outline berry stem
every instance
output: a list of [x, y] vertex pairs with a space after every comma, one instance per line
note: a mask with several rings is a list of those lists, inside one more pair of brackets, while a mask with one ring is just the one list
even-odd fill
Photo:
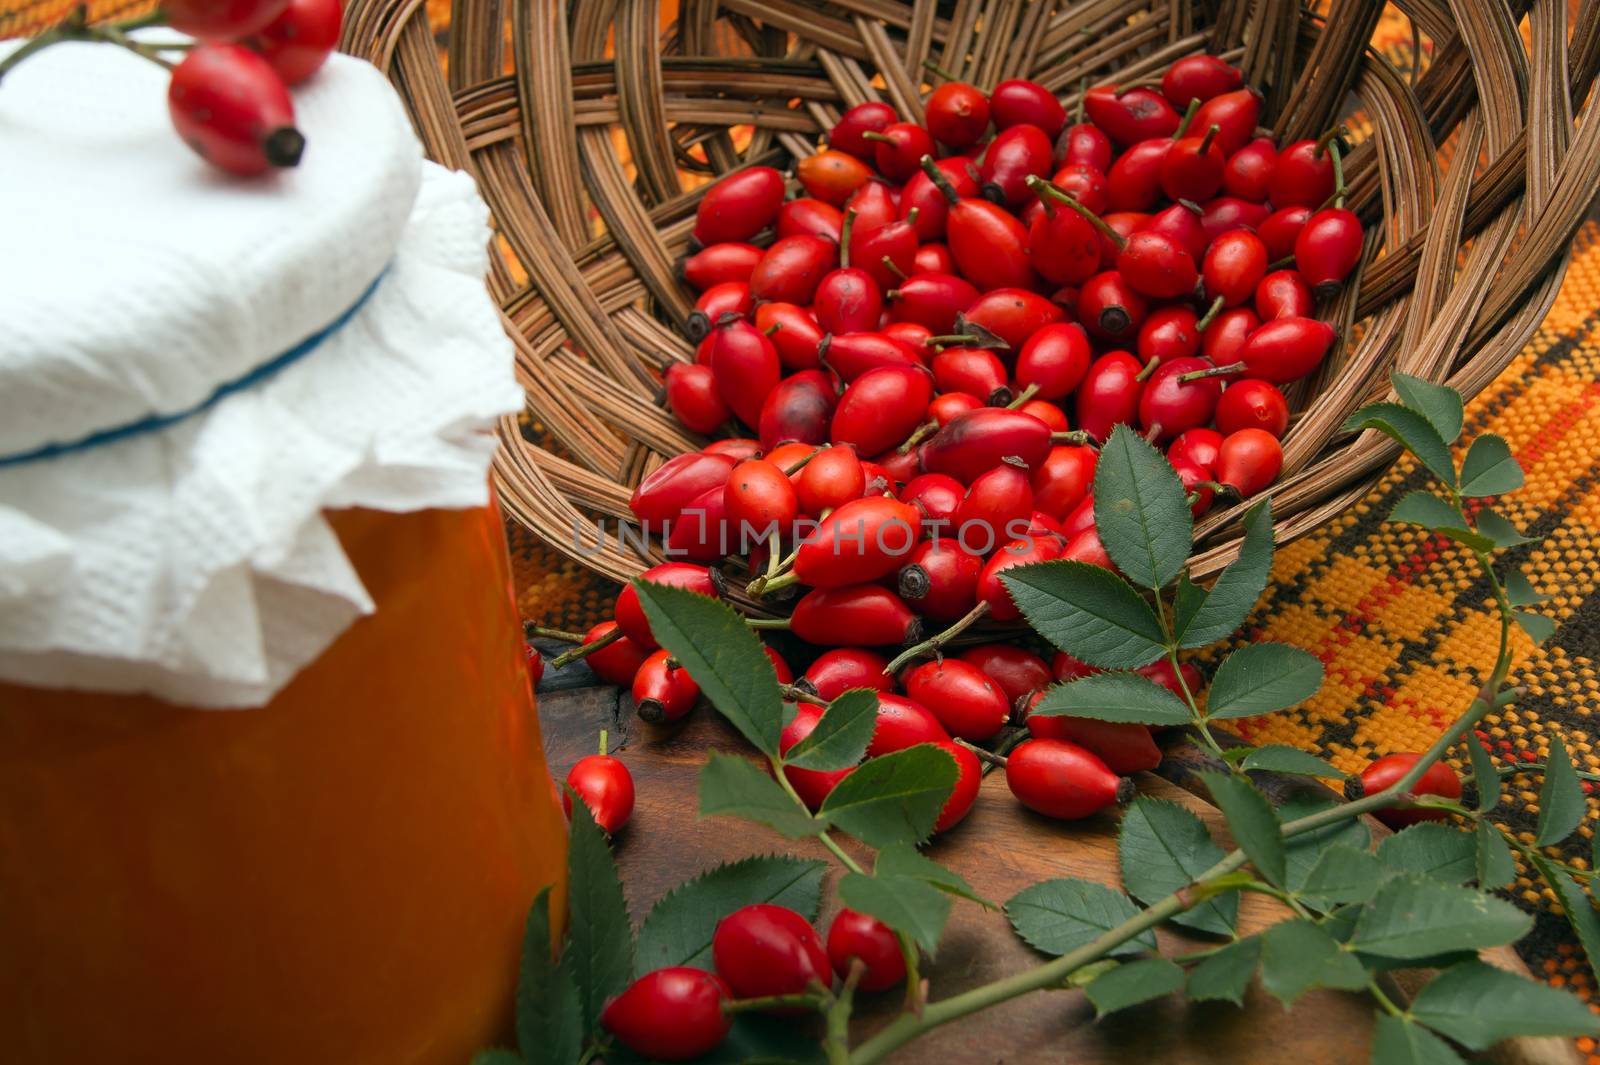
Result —
[[1186, 373], [1179, 376], [1179, 382], [1185, 384], [1205, 378], [1229, 376], [1247, 371], [1247, 365], [1242, 362], [1230, 364]]
[[877, 143], [894, 144], [894, 139], [878, 131], [869, 130], [862, 133], [862, 139]]
[[1198, 150], [1198, 155], [1205, 155], [1209, 148], [1220, 131], [1220, 126], [1216, 124], [1212, 124], [1208, 128], [1202, 139], [1201, 143]]
[[1052, 443], [1076, 446], [1087, 446], [1098, 450], [1100, 442], [1084, 430], [1072, 430], [1074, 431], [1053, 432], [1050, 438]]
[[1069, 207], [1077, 212], [1092, 224], [1100, 234], [1120, 249], [1126, 246], [1126, 238], [1070, 194], [1051, 183], [1035, 175], [1029, 175], [1026, 180], [1028, 187], [1044, 199], [1051, 200]]
[[1019, 409], [1036, 395], [1040, 387], [1038, 383], [1033, 383], [1028, 385], [1006, 405], [1007, 409]]
[[608, 730], [602, 728], [599, 732], [598, 753], [603, 757], [608, 755]]
[[942, 647], [986, 615], [990, 609], [990, 604], [983, 600], [964, 616], [939, 633], [910, 647], [890, 661], [883, 671], [884, 675], [892, 675], [901, 667], [916, 658], [931, 654], [938, 656]]
[[1343, 209], [1347, 190], [1344, 176], [1340, 149], [1337, 140], [1331, 140], [1327, 146], [1332, 163], [1335, 183], [1334, 198], [1334, 207]]
[[783, 471], [787, 476], [791, 476], [803, 469], [810, 461], [827, 449], [831, 445], [823, 444], [815, 449], [792, 465]]
[[1200, 105], [1199, 97], [1191, 97], [1188, 105], [1177, 129], [1171, 138], [1175, 141], [1184, 137]]
[[1203, 331], [1209, 327], [1224, 307], [1224, 296], [1217, 296], [1211, 303], [1207, 310], [1196, 322], [1196, 331]]
[[926, 438], [936, 432], [940, 427], [937, 420], [931, 420], [919, 426], [897, 449], [897, 453], [903, 455], [908, 453]]
[[790, 618], [745, 618], [746, 626], [756, 630], [779, 629], [786, 630], [790, 628]]
[[583, 639], [582, 634], [570, 631], [529, 624], [525, 628], [525, 635], [542, 638], [559, 640], [581, 646]]
[[946, 198], [950, 204], [954, 205], [960, 203], [960, 197], [946, 175], [938, 169], [932, 155], [924, 155], [919, 162], [920, 167], [928, 176], [935, 186]]
[[723, 1011], [728, 1014], [782, 1008], [803, 1008], [821, 1011], [828, 1003], [822, 995], [807, 993], [798, 994], [776, 995], [739, 999], [728, 999], [723, 1001], [722, 1006]]
[[887, 254], [881, 257], [881, 264], [898, 279], [903, 282], [909, 277]]
[[550, 660], [548, 664], [553, 670], [558, 670], [574, 661], [585, 657], [623, 638], [624, 634], [620, 627], [615, 627], [603, 636], [591, 642], [582, 644]]
[[1009, 760], [1005, 755], [994, 752], [974, 744], [957, 736], [953, 742], [974, 754], [980, 761], [1003, 768], [1007, 766]]
[[789, 701], [824, 707], [828, 705], [827, 701], [812, 693], [793, 685], [780, 685], [780, 693], [783, 698]]
[[850, 264], [850, 241], [853, 229], [856, 212], [855, 208], [848, 208], [844, 214], [841, 228], [839, 245], [840, 269], [847, 269]]
[[1136, 375], [1134, 380], [1141, 383], [1149, 379], [1156, 371], [1159, 367], [1162, 361], [1160, 357], [1153, 357], [1150, 361], [1143, 366]]
[[924, 59], [922, 63], [923, 68], [931, 72], [948, 81], [960, 81], [959, 77], [936, 63], [931, 59]]

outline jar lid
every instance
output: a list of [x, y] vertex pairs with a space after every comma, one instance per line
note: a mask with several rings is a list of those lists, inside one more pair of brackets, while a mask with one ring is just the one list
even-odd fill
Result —
[[294, 93], [297, 124], [308, 139], [302, 165], [253, 178], [231, 176], [204, 162], [180, 140], [167, 114], [167, 71], [122, 49], [97, 43], [65, 43], [46, 49], [8, 73], [0, 100], [0, 202], [7, 205], [0, 270], [0, 389], [7, 415], [0, 419], [0, 459], [186, 409], [327, 325], [359, 298], [391, 258], [417, 192], [421, 162], [419, 146], [385, 78], [368, 64], [336, 61]]
[[353, 506], [398, 512], [486, 505], [495, 420], [521, 408], [511, 343], [485, 287], [489, 215], [470, 178], [424, 161], [397, 95], [371, 65], [337, 54], [293, 97], [307, 148], [299, 167], [254, 180], [227, 176], [195, 157], [167, 124], [164, 72], [113, 47], [71, 43], [45, 50], [8, 74], [0, 100], [0, 199], [8, 208], [0, 239], [0, 590], [0, 679], [33, 685], [152, 695], [204, 708], [262, 706], [373, 604], [323, 512]]

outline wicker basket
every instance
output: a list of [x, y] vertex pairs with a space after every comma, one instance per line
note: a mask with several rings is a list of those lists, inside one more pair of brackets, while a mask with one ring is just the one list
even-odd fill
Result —
[[[592, 549], [594, 517], [627, 518], [631, 488], [664, 457], [703, 446], [664, 410], [658, 374], [670, 361], [693, 359], [681, 329], [693, 298], [674, 276], [707, 177], [757, 162], [785, 167], [811, 152], [843, 108], [876, 97], [919, 119], [932, 64], [986, 89], [1005, 77], [1031, 76], [1072, 102], [1081, 84], [1146, 79], [1179, 56], [1210, 51], [1238, 64], [1267, 97], [1266, 116], [1283, 139], [1311, 136], [1343, 119], [1359, 143], [1347, 161], [1351, 206], [1368, 226], [1367, 258], [1340, 298], [1320, 310], [1347, 338], [1315, 377], [1294, 387], [1283, 479], [1271, 490], [1280, 543], [1305, 532], [1361, 499], [1398, 453], [1384, 436], [1340, 434], [1346, 415], [1385, 392], [1393, 368], [1476, 394], [1511, 360], [1541, 322], [1562, 280], [1572, 236], [1600, 185], [1600, 107], [1573, 118], [1600, 69], [1600, 0], [1462, 0], [1402, 2], [1417, 53], [1433, 59], [1408, 76], [1368, 44], [1384, 10], [1377, 0], [1333, 0], [1317, 15], [1284, 0], [688, 0], [665, 33], [658, 0], [456, 0], [445, 74], [420, 0], [352, 0], [344, 47], [387, 70], [406, 100], [429, 155], [477, 176], [501, 236], [489, 280], [515, 342], [532, 421], [505, 420], [496, 467], [504, 509], [552, 545], [609, 577], [625, 580], [650, 564], [611, 540], [596, 554], [577, 547], [576, 528]], [[1194, 574], [1212, 574], [1236, 555], [1242, 507], [1234, 506], [1197, 523]]]

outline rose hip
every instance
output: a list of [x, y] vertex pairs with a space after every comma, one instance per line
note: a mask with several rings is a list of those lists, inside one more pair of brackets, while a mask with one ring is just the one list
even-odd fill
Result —
[[918, 323], [938, 335], [948, 335], [954, 330], [956, 317], [979, 298], [980, 294], [975, 286], [963, 278], [948, 273], [927, 273], [912, 276], [887, 292], [891, 316], [898, 321]]
[[167, 22], [174, 28], [203, 40], [227, 41], [247, 37], [265, 28], [285, 11], [288, 0], [168, 0], [161, 7]]
[[986, 406], [985, 402], [977, 397], [965, 392], [946, 392], [933, 400], [929, 407], [928, 414], [933, 422], [942, 427], [961, 415]]
[[1063, 143], [1062, 166], [1081, 165], [1092, 167], [1103, 174], [1109, 169], [1113, 159], [1113, 151], [1110, 139], [1095, 124], [1085, 122], [1075, 124], [1067, 129]]
[[939, 240], [945, 236], [951, 202], [942, 188], [934, 179], [934, 174], [959, 198], [978, 196], [977, 169], [966, 157], [956, 156], [936, 161], [932, 173], [925, 170], [911, 177], [902, 188], [899, 209], [899, 218], [912, 222], [919, 238], [924, 241]]
[[847, 446], [824, 449], [806, 464], [795, 479], [798, 501], [801, 509], [808, 514], [817, 515], [861, 497], [866, 487], [866, 479], [862, 464], [853, 449]]
[[1200, 428], [1182, 433], [1168, 448], [1168, 458], [1175, 464], [1180, 461], [1188, 462], [1210, 473], [1214, 468], [1223, 436], [1215, 430]]
[[934, 90], [924, 103], [925, 123], [934, 139], [948, 147], [956, 149], [966, 148], [978, 142], [987, 130], [990, 118], [990, 104], [988, 98], [974, 86], [960, 82], [947, 82]]
[[1296, 266], [1320, 298], [1326, 299], [1337, 294], [1344, 280], [1360, 260], [1364, 235], [1359, 219], [1351, 212], [1340, 206], [1319, 211], [1309, 217], [1295, 239], [1294, 252]]
[[694, 433], [711, 433], [733, 415], [719, 393], [713, 372], [707, 365], [674, 363], [665, 372], [665, 387], [668, 404], [677, 420]]
[[1169, 199], [1199, 201], [1212, 198], [1222, 186], [1224, 171], [1228, 161], [1216, 141], [1217, 127], [1198, 127], [1201, 131], [1199, 136], [1192, 135], [1176, 140], [1161, 162], [1160, 173], [1161, 187]]
[[578, 760], [567, 774], [566, 783], [570, 790], [563, 789], [563, 805], [567, 815], [571, 816], [571, 796], [574, 791], [589, 809], [597, 824], [608, 834], [616, 834], [628, 820], [634, 808], [635, 796], [634, 784], [626, 765], [613, 757], [602, 753], [587, 756]]
[[746, 320], [724, 318], [714, 326], [710, 365], [722, 399], [747, 426], [759, 426], [763, 402], [781, 380], [781, 367], [773, 343]]
[[882, 691], [892, 691], [894, 679], [883, 672], [889, 660], [875, 652], [860, 648], [846, 647], [823, 652], [803, 674], [801, 685], [823, 700], [830, 702], [846, 691], [855, 688], [867, 688]]
[[1257, 137], [1227, 159], [1222, 176], [1222, 187], [1228, 196], [1255, 203], [1264, 203], [1269, 197], [1269, 189], [1279, 157], [1275, 143], [1270, 137]]
[[1314, 371], [1326, 356], [1337, 335], [1331, 326], [1319, 320], [1301, 317], [1283, 317], [1264, 323], [1251, 333], [1237, 356], [1245, 368], [1246, 375], [1277, 384], [1293, 381]]
[[865, 232], [870, 232], [897, 218], [897, 206], [889, 185], [882, 180], [871, 180], [859, 187], [847, 201], [844, 210], [846, 216], [853, 216], [855, 228]]
[[666, 540], [666, 550], [669, 555], [704, 562], [714, 561], [739, 546], [735, 536], [731, 536], [726, 517], [726, 494], [722, 487], [710, 489], [690, 501], [668, 529]]
[[827, 950], [833, 969], [841, 979], [847, 976], [856, 959], [863, 963], [863, 973], [857, 986], [861, 991], [876, 992], [891, 988], [906, 978], [906, 966], [898, 937], [888, 926], [870, 916], [848, 909], [841, 909], [828, 930]]
[[342, 5], [340, 0], [291, 0], [280, 14], [249, 40], [248, 45], [263, 56], [288, 86], [299, 85], [316, 73], [339, 44], [342, 21]]
[[1027, 184], [1028, 176], [1043, 178], [1051, 172], [1053, 161], [1053, 147], [1050, 137], [1037, 126], [1025, 123], [1005, 128], [990, 142], [985, 151], [979, 173], [981, 195], [992, 202], [1015, 208], [1025, 205], [1034, 197]]
[[1221, 380], [1211, 376], [1185, 380], [1186, 375], [1213, 368], [1207, 360], [1196, 358], [1180, 358], [1162, 363], [1146, 383], [1140, 395], [1139, 406], [1140, 423], [1147, 433], [1155, 433], [1153, 442], [1164, 443], [1191, 429], [1202, 427], [1211, 421], [1222, 392]]
[[1066, 118], [1065, 111], [1056, 96], [1043, 86], [1028, 79], [1011, 79], [998, 83], [990, 97], [990, 112], [997, 128], [1003, 131], [1026, 123], [1038, 127], [1051, 141], [1059, 135]]
[[1034, 538], [1030, 540], [1018, 540], [1004, 546], [990, 557], [979, 577], [978, 599], [989, 604], [988, 616], [997, 621], [1016, 621], [1022, 614], [1013, 601], [1009, 591], [999, 579], [1004, 571], [1018, 566], [1051, 560], [1059, 556], [1060, 549], [1053, 538]]
[[799, 512], [799, 504], [793, 483], [783, 469], [764, 459], [752, 459], [742, 462], [734, 468], [724, 489], [723, 507], [725, 519], [740, 542], [761, 540], [790, 528]]
[[1080, 289], [1076, 310], [1078, 320], [1091, 332], [1104, 339], [1117, 340], [1134, 337], [1147, 314], [1148, 305], [1145, 297], [1131, 285], [1119, 270], [1109, 270], [1096, 275], [1087, 280]]
[[1002, 406], [1010, 402], [1013, 394], [1007, 384], [1007, 373], [1004, 364], [991, 352], [981, 348], [956, 347], [945, 349], [934, 356], [931, 367], [936, 387], [942, 394], [963, 393], [976, 398], [984, 405]]
[[[921, 514], [913, 507], [889, 497], [871, 496], [844, 503], [823, 520], [814, 535], [805, 539], [797, 550], [792, 570], [799, 580], [814, 588], [835, 588], [876, 580], [899, 569], [920, 537]], [[735, 483], [740, 473], [736, 470], [730, 485]]]
[[1246, 230], [1232, 230], [1217, 237], [1209, 247], [1201, 267], [1207, 301], [1221, 299], [1225, 307], [1235, 306], [1251, 299], [1258, 284], [1265, 274], [1268, 263], [1265, 245], [1255, 234]]
[[1208, 201], [1202, 208], [1201, 219], [1202, 228], [1208, 240], [1213, 240], [1225, 233], [1239, 229], [1254, 229], [1268, 218], [1269, 206], [1232, 196], [1221, 196]]
[[906, 483], [899, 493], [901, 501], [915, 506], [922, 515], [926, 534], [941, 535], [953, 520], [957, 509], [965, 494], [965, 487], [954, 478], [939, 472], [918, 475]]
[[[724, 283], [741, 282], [746, 284], [757, 265], [765, 253], [763, 249], [748, 243], [725, 242], [708, 245], [698, 252], [680, 261], [679, 270], [683, 280], [698, 291], [704, 292]], [[715, 316], [706, 316], [710, 321], [704, 321], [697, 327], [693, 318], [688, 330], [691, 340], [697, 340], [707, 331]]]
[[1021, 538], [1033, 508], [1033, 495], [1027, 466], [1014, 456], [1008, 456], [997, 465], [981, 474], [972, 481], [954, 519], [958, 537], [963, 544], [984, 544], [972, 549], [985, 556], [1001, 543]]
[[983, 780], [982, 766], [977, 757], [972, 751], [949, 740], [933, 744], [948, 754], [956, 763], [958, 775], [955, 787], [935, 823], [934, 828], [935, 833], [946, 831], [965, 818], [975, 802]]
[[1023, 742], [1011, 752], [1006, 769], [1007, 784], [1020, 802], [1036, 812], [1059, 819], [1080, 819], [1132, 798], [1135, 790], [1131, 781], [1112, 772], [1099, 757], [1077, 744], [1062, 740], [1034, 739]]
[[887, 366], [867, 371], [850, 383], [840, 400], [832, 421], [831, 439], [834, 444], [847, 443], [855, 445], [859, 451], [874, 454], [898, 445], [921, 423], [932, 397], [932, 376], [923, 368], [912, 366]]
[[1324, 141], [1302, 140], [1291, 144], [1282, 151], [1272, 178], [1268, 197], [1277, 208], [1296, 207], [1316, 208], [1331, 197], [1335, 190], [1335, 176], [1331, 153]]
[[1078, 506], [1092, 487], [1098, 453], [1092, 448], [1084, 446], [1059, 446], [1053, 448], [1033, 476], [1034, 504], [1038, 509], [1061, 521]]
[[979, 743], [995, 735], [1009, 718], [1010, 704], [1000, 687], [974, 666], [958, 659], [944, 659], [943, 661], [922, 663], [908, 670], [903, 679], [908, 696], [928, 709], [952, 736]]
[[1250, 498], [1271, 484], [1281, 471], [1283, 458], [1281, 447], [1276, 437], [1261, 429], [1245, 428], [1226, 435], [1220, 447], [1214, 477], [1219, 483], [1232, 487], [1241, 497]]
[[1293, 254], [1298, 236], [1313, 213], [1313, 209], [1306, 207], [1289, 207], [1274, 211], [1257, 226], [1257, 232], [1266, 246], [1271, 260], [1278, 261]]
[[1031, 469], [1041, 462], [1051, 447], [1050, 428], [1037, 418], [1020, 412], [994, 408], [983, 408], [961, 415], [939, 430], [922, 448], [923, 467], [927, 472], [947, 474], [967, 485], [1010, 455], [1018, 458]]
[[1314, 302], [1309, 288], [1296, 270], [1286, 269], [1267, 273], [1257, 285], [1254, 299], [1256, 311], [1263, 321], [1284, 317], [1309, 317], [1314, 309]]
[[866, 752], [869, 759], [924, 743], [948, 742], [950, 737], [944, 725], [928, 708], [912, 699], [887, 692], [878, 694], [874, 732]]
[[1217, 95], [1202, 103], [1191, 120], [1191, 128], [1205, 130], [1214, 125], [1218, 126], [1217, 143], [1224, 155], [1231, 155], [1241, 149], [1252, 139], [1260, 117], [1262, 96], [1252, 88], [1246, 87]]
[[926, 129], [913, 123], [899, 121], [878, 132], [867, 132], [862, 135], [874, 144], [874, 160], [879, 173], [895, 183], [903, 183], [917, 172], [922, 158], [933, 155], [936, 150], [934, 140]]
[[837, 246], [823, 237], [803, 235], [781, 238], [769, 247], [750, 276], [751, 295], [758, 301], [776, 301], [804, 305], [810, 303], [823, 276], [833, 268], [837, 259]]
[[1243, 74], [1238, 70], [1212, 55], [1185, 57], [1177, 60], [1168, 67], [1162, 78], [1162, 93], [1175, 109], [1182, 111], [1193, 101], [1197, 100], [1202, 103], [1215, 97], [1240, 88], [1243, 83]]
[[1114, 87], [1096, 87], [1084, 93], [1083, 106], [1088, 118], [1117, 144], [1124, 146], [1155, 138], [1169, 138], [1178, 129], [1181, 120], [1179, 114], [1163, 96], [1151, 90], [1136, 88], [1119, 93]]
[[[703, 566], [680, 562], [667, 562], [653, 567], [640, 575], [640, 579], [650, 583], [684, 589], [714, 598], [721, 597], [723, 583], [720, 574]], [[655, 651], [658, 646], [638, 598], [634, 585], [630, 582], [622, 588], [615, 601], [613, 615], [616, 625], [633, 644], [643, 652]]]
[[1201, 336], [1195, 311], [1186, 306], [1174, 305], [1159, 308], [1151, 312], [1140, 327], [1136, 342], [1136, 351], [1139, 359], [1143, 364], [1161, 363], [1192, 357], [1199, 351]]
[[699, 698], [700, 690], [685, 669], [668, 667], [672, 657], [667, 650], [658, 650], [646, 658], [633, 680], [631, 691], [638, 715], [650, 723], [666, 723], [680, 719], [687, 714]]
[[869, 101], [853, 106], [845, 112], [829, 133], [828, 141], [831, 148], [848, 153], [862, 160], [869, 160], [873, 157], [875, 145], [862, 137], [865, 132], [881, 132], [898, 121], [898, 115], [891, 105], [876, 101]]
[[865, 584], [836, 588], [818, 588], [808, 593], [798, 601], [791, 616], [790, 630], [803, 641], [821, 646], [894, 646], [914, 642], [922, 629], [916, 617], [898, 596], [879, 585]]
[[1147, 211], [1156, 204], [1163, 194], [1161, 175], [1163, 164], [1174, 142], [1164, 136], [1139, 142], [1119, 156], [1108, 173], [1108, 206], [1115, 211]]
[[735, 464], [735, 459], [722, 454], [688, 453], [675, 456], [646, 476], [635, 490], [630, 500], [630, 509], [638, 520], [657, 527], [677, 517], [690, 501], [710, 489], [720, 489], [726, 482]]
[[800, 161], [796, 168], [796, 175], [808, 195], [835, 207], [842, 207], [856, 190], [872, 178], [872, 171], [861, 159], [842, 151], [832, 149], [816, 153]]
[[822, 278], [813, 297], [813, 308], [819, 326], [829, 333], [852, 333], [876, 328], [882, 313], [882, 298], [876, 281], [865, 271], [851, 266], [830, 271]]
[[831, 984], [831, 970], [821, 938], [803, 915], [785, 907], [762, 902], [737, 909], [717, 923], [712, 942], [712, 959], [717, 971], [738, 998], [753, 998], [799, 994], [816, 985], [825, 989]]
[[1194, 261], [1185, 247], [1171, 238], [1145, 229], [1128, 238], [1116, 261], [1117, 270], [1128, 285], [1141, 294], [1160, 299], [1176, 298], [1192, 293], [1199, 277]]
[[1091, 364], [1083, 382], [1076, 393], [1076, 418], [1079, 428], [1101, 443], [1108, 437], [1113, 426], [1119, 423], [1131, 424], [1135, 419], [1144, 382], [1139, 378], [1143, 368], [1137, 358], [1127, 352], [1113, 351], [1102, 356]]
[[1048, 665], [1042, 658], [1026, 649], [1007, 644], [996, 643], [980, 645], [963, 651], [959, 656], [960, 660], [976, 667], [1000, 687], [1009, 704], [1015, 705], [1019, 699], [1049, 685], [1053, 679]]
[[759, 441], [748, 438], [727, 438], [714, 441], [701, 450], [701, 454], [716, 455], [723, 455], [732, 459], [735, 463], [751, 458], [760, 457], [762, 452]]
[[824, 365], [834, 372], [842, 382], [849, 383], [870, 370], [887, 366], [921, 368], [922, 361], [916, 352], [907, 345], [885, 334], [877, 332], [854, 332], [836, 335], [830, 334], [825, 336], [819, 346], [819, 355]]
[[843, 214], [839, 208], [814, 198], [802, 197], [784, 202], [777, 215], [776, 232], [778, 238], [803, 235], [818, 236], [838, 243], [841, 237]]
[[[229, 43], [202, 43], [191, 50], [174, 68], [167, 92], [170, 118], [183, 141], [201, 158], [231, 173], [250, 177], [272, 169], [298, 165], [305, 139], [294, 126], [294, 106], [282, 79], [265, 58], [240, 45]], [[267, 10], [269, 20], [282, 8], [258, 4], [247, 5], [254, 11]], [[218, 5], [194, 5], [194, 12], [202, 18]], [[175, 10], [169, 6], [163, 9], [177, 26]], [[210, 25], [204, 23], [188, 32], [199, 33]], [[231, 12], [238, 4], [222, 9]]]
[[[767, 452], [784, 443], [796, 442], [815, 445], [826, 442], [837, 400], [832, 381], [827, 374], [819, 370], [805, 370], [784, 379], [769, 393], [762, 407], [758, 422], [758, 433], [762, 449]], [[671, 382], [669, 377], [669, 400]]]
[[993, 333], [1007, 349], [1014, 351], [1020, 349], [1030, 337], [1040, 330], [1061, 320], [1064, 312], [1059, 305], [1029, 290], [1017, 288], [999, 288], [986, 293], [969, 305], [957, 322], [958, 330], [973, 327]]
[[[1422, 757], [1415, 753], [1394, 753], [1375, 760], [1362, 771], [1359, 778], [1362, 792], [1366, 795], [1378, 794], [1402, 778]], [[1460, 799], [1463, 785], [1455, 772], [1444, 762], [1436, 762], [1423, 773], [1409, 795], [1434, 795], [1453, 800]], [[1450, 819], [1446, 811], [1402, 806], [1377, 810], [1373, 814], [1391, 828], [1398, 830], [1425, 821]]]
[[718, 975], [690, 967], [669, 967], [647, 973], [606, 1004], [600, 1015], [600, 1021], [626, 1048], [646, 1058], [668, 1062], [685, 1061], [703, 1056], [721, 1043], [732, 1026], [732, 1015], [724, 1012], [723, 1005], [733, 994]]
[[1028, 256], [1030, 264], [1040, 276], [1057, 284], [1079, 284], [1091, 277], [1101, 266], [1101, 238], [1092, 224], [1075, 211], [1061, 208], [1041, 199], [1041, 210], [1031, 223], [1028, 232]]
[[1278, 438], [1282, 437], [1287, 428], [1289, 415], [1286, 399], [1277, 387], [1266, 381], [1243, 379], [1230, 383], [1217, 404], [1215, 418], [1218, 430], [1227, 435], [1245, 428], [1254, 428], [1263, 430]]
[[1220, 312], [1202, 332], [1200, 354], [1220, 366], [1235, 363], [1249, 337], [1262, 323], [1251, 307], [1236, 307]]

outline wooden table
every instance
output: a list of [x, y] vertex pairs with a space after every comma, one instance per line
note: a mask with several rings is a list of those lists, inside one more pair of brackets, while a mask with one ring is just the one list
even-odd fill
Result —
[[[1255, 985], [1242, 1009], [1219, 1003], [1190, 1004], [1173, 996], [1097, 1020], [1084, 994], [1074, 991], [1028, 995], [933, 1031], [891, 1059], [954, 1065], [1049, 1062], [1077, 1065], [1238, 1065], [1292, 1062], [1296, 1065], [1357, 1065], [1366, 1061], [1374, 1006], [1364, 995], [1318, 990], [1299, 999], [1292, 1013]], [[540, 716], [549, 763], [559, 780], [575, 760], [594, 750], [599, 728], [609, 729], [612, 749], [634, 773], [638, 796], [633, 818], [614, 845], [635, 922], [674, 884], [727, 860], [770, 851], [828, 857], [815, 841], [796, 843], [749, 821], [697, 817], [696, 774], [709, 749], [749, 754], [747, 745], [705, 704], [675, 726], [657, 727], [638, 720], [627, 694], [614, 688], [588, 687], [540, 694]], [[1038, 880], [1071, 876], [1117, 886], [1116, 817], [1108, 815], [1076, 823], [1052, 822], [1020, 807], [998, 773], [988, 776], [969, 818], [933, 843], [927, 853], [967, 878], [979, 893], [999, 903]], [[937, 957], [925, 966], [933, 998], [941, 998], [1033, 965], [1043, 959], [1016, 938], [1003, 914], [958, 901]], [[1504, 1044], [1491, 1058], [1506, 1065], [1581, 1065], [1575, 1047], [1567, 1040], [1539, 1039]], [[1222, 815], [1198, 796], [1168, 778], [1142, 773], [1140, 791], [1179, 802], [1219, 829]], [[899, 1009], [898, 993], [861, 997], [855, 1026], [858, 1040], [882, 1025]], [[1281, 904], [1258, 895], [1245, 895], [1241, 908], [1241, 930], [1256, 931], [1284, 916]], [[1157, 934], [1163, 954], [1195, 949], [1202, 941], [1164, 930]], [[1162, 772], [1182, 780], [1193, 764], [1174, 749]], [[819, 927], [825, 929], [838, 907], [826, 886]], [[1522, 969], [1514, 954], [1505, 950], [1491, 961]], [[838, 878], [838, 864], [832, 861], [827, 885]]]

